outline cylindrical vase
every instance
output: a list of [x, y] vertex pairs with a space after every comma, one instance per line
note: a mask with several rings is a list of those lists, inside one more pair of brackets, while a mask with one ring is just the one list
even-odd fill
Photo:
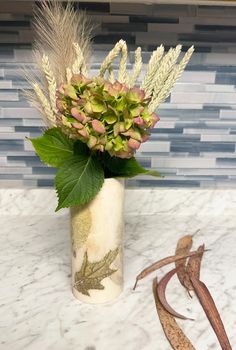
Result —
[[105, 180], [101, 189], [94, 199], [85, 205], [71, 208], [71, 226], [72, 248], [72, 288], [74, 296], [78, 299], [83, 302], [96, 304], [109, 302], [117, 298], [122, 291], [123, 287], [123, 255], [122, 251], [123, 231], [124, 179], [109, 178]]

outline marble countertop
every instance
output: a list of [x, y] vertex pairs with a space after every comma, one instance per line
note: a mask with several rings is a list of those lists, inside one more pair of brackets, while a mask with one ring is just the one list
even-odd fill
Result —
[[[165, 256], [173, 254], [177, 240], [181, 236], [199, 231], [195, 236], [195, 247], [203, 243], [211, 250], [205, 254], [202, 269], [202, 279], [207, 285], [212, 293], [223, 318], [233, 349], [236, 347], [236, 190], [204, 190], [174, 189], [148, 190], [134, 189], [126, 191], [125, 232], [125, 290], [116, 303], [96, 306], [79, 303], [72, 295], [70, 283], [70, 242], [68, 209], [54, 214], [56, 203], [54, 191], [49, 189], [21, 190], [0, 190], [0, 271], [1, 275], [0, 330], [0, 350], [137, 350], [169, 350], [170, 346], [166, 340], [158, 319], [152, 294], [152, 276], [141, 282], [135, 292], [132, 289], [136, 274], [149, 264]], [[196, 298], [190, 299], [178, 284], [177, 280], [173, 279], [168, 288], [168, 301], [181, 313], [192, 316], [196, 321], [178, 321], [181, 326], [191, 339], [197, 350], [214, 350], [221, 349]], [[159, 278], [169, 268], [158, 271]]]

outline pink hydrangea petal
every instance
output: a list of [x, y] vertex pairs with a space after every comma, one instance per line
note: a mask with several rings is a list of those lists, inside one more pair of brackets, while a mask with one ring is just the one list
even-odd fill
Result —
[[122, 90], [123, 86], [124, 85], [119, 82], [117, 80], [114, 84], [113, 82], [113, 88], [118, 91], [120, 92]]
[[71, 115], [78, 120], [84, 124], [85, 124], [91, 120], [91, 118], [87, 117], [84, 113], [79, 111], [76, 107], [73, 107], [71, 110]]
[[75, 107], [74, 106], [71, 110], [71, 115], [75, 118], [81, 122], [83, 122], [84, 118], [83, 114], [81, 114], [81, 112]]
[[141, 126], [144, 126], [145, 124], [144, 120], [140, 117], [137, 117], [133, 119], [134, 123]]
[[100, 134], [106, 133], [105, 132], [105, 128], [104, 126], [99, 120], [95, 119], [92, 122], [92, 126], [93, 130]]
[[72, 126], [77, 129], [83, 129], [84, 125], [83, 127], [83, 124], [79, 123], [72, 123]]
[[87, 130], [84, 128], [80, 130], [78, 130], [78, 133], [85, 138], [88, 138], [89, 135]]
[[128, 141], [128, 147], [129, 147], [134, 150], [137, 150], [140, 146], [140, 142], [134, 139], [130, 138]]
[[152, 129], [155, 125], [160, 119], [157, 115], [158, 114], [152, 113], [151, 118], [152, 122], [151, 127]]

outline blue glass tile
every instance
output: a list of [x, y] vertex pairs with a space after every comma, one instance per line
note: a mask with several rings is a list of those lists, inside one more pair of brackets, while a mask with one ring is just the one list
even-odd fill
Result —
[[24, 145], [23, 141], [11, 140], [0, 140], [0, 152], [6, 151], [20, 151], [24, 149]]
[[35, 174], [56, 174], [57, 170], [57, 169], [50, 167], [33, 167], [32, 169], [32, 173]]
[[53, 187], [54, 185], [54, 180], [49, 179], [45, 180], [47, 179], [39, 179], [37, 182], [38, 187]]

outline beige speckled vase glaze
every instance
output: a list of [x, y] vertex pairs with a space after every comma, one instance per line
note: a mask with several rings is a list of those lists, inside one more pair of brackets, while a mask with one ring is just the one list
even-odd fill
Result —
[[76, 207], [71, 207], [71, 225], [72, 247], [72, 287], [74, 296], [81, 301], [87, 303], [104, 303], [109, 302], [117, 298], [122, 291], [123, 287], [123, 264], [122, 260], [123, 220], [124, 184], [124, 179], [109, 178], [105, 180], [101, 189], [94, 199], [84, 206]]

